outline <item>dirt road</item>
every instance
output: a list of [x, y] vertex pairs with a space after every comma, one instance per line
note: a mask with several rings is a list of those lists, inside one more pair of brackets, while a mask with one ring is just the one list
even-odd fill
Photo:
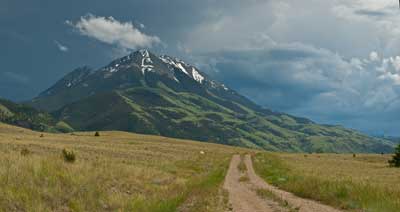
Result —
[[[244, 158], [244, 163], [246, 167], [244, 170], [240, 171], [238, 167], [241, 162], [241, 157], [238, 155], [234, 155], [232, 159], [230, 165], [225, 181], [224, 187], [229, 193], [229, 198], [230, 210], [236, 212], [274, 212], [289, 211], [312, 212], [339, 212], [341, 211], [314, 201], [301, 198], [290, 193], [279, 189], [266, 183], [266, 182], [257, 176], [252, 165], [251, 157], [247, 154]], [[258, 189], [267, 190], [275, 197], [271, 199], [280, 200], [276, 202], [270, 199], [261, 197], [257, 194]]]

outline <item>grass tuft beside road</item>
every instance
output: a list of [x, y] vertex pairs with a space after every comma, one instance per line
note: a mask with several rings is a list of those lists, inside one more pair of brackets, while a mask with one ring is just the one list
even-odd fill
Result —
[[306, 157], [302, 154], [257, 153], [253, 161], [257, 173], [268, 182], [278, 187], [291, 192], [301, 197], [306, 198], [313, 199], [338, 208], [351, 211], [394, 212], [400, 211], [400, 170], [387, 167], [387, 160], [391, 157], [388, 155], [359, 155], [355, 158], [349, 154], [311, 154]]

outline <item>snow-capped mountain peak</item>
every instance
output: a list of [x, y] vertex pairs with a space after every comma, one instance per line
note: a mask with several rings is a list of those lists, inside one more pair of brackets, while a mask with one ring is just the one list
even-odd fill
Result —
[[142, 56], [143, 57], [149, 57], [149, 55], [150, 55], [148, 50], [146, 49], [142, 49], [138, 51]]
[[[178, 58], [165, 55], [157, 56], [146, 49], [142, 49], [120, 58], [113, 61], [106, 66], [96, 71], [84, 71], [81, 75], [81, 71], [75, 71], [74, 74], [67, 75], [62, 81], [62, 87], [66, 89], [78, 88], [91, 89], [98, 84], [103, 84], [107, 86], [111, 85], [117, 88], [126, 86], [137, 83], [147, 83], [147, 79], [169, 80], [174, 81], [172, 83], [184, 84], [181, 86], [197, 87], [199, 86], [205, 89], [231, 93], [233, 92], [224, 85], [210, 78], [204, 73], [194, 66]], [[57, 92], [53, 89], [49, 89], [47, 94], [49, 95]]]

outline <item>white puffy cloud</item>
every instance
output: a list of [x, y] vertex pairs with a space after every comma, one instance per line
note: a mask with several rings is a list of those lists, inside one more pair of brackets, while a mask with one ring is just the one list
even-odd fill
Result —
[[69, 50], [70, 49], [66, 46], [55, 40], [56, 41], [54, 41], [58, 49], [62, 52], [68, 52]]
[[98, 40], [105, 43], [117, 45], [119, 47], [129, 49], [133, 49], [145, 47], [152, 47], [153, 45], [161, 43], [160, 37], [147, 35], [138, 29], [130, 22], [121, 22], [117, 20], [112, 17], [102, 17], [89, 14], [88, 15], [81, 17], [79, 21], [75, 23], [70, 21], [66, 21], [67, 24], [73, 26], [81, 34]]
[[378, 53], [374, 51], [372, 51], [369, 56], [369, 59], [372, 61], [379, 61], [380, 58], [379, 57]]
[[393, 83], [395, 85], [400, 85], [400, 56], [395, 56], [397, 57], [392, 57], [383, 59], [382, 65], [376, 70], [379, 70], [381, 73], [378, 79], [383, 80], [390, 84], [391, 83]]

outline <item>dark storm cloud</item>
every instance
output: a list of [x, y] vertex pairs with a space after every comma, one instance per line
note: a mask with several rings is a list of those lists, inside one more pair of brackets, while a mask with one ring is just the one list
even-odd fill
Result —
[[[296, 108], [307, 102], [316, 95], [329, 91], [334, 84], [326, 82], [328, 73], [318, 73], [319, 70], [322, 65], [326, 66], [325, 72], [333, 71], [337, 64], [319, 64], [320, 57], [324, 57], [327, 60], [333, 60], [335, 56], [327, 55], [315, 49], [287, 47], [282, 46], [271, 49], [263, 50], [231, 51], [225, 51], [206, 56], [215, 60], [213, 67], [207, 67], [211, 72], [213, 76], [245, 94], [257, 102], [273, 109], [282, 111], [289, 110]], [[326, 58], [331, 56], [333, 58]]]
[[389, 14], [383, 11], [369, 10], [364, 9], [362, 10], [357, 10], [356, 9], [355, 14], [361, 15], [370, 16], [380, 17], [388, 15]]
[[[399, 125], [400, 121], [396, 118], [400, 111], [400, 87], [393, 73], [397, 73], [397, 58], [387, 58], [380, 61], [375, 57], [362, 59], [354, 58], [350, 60], [346, 60], [334, 53], [326, 50], [298, 44], [279, 44], [263, 49], [221, 51], [203, 55], [202, 65], [204, 69], [209, 71], [213, 76], [260, 104], [277, 111], [282, 111], [302, 116], [306, 116], [323, 123], [340, 124], [370, 132], [384, 132], [376, 127], [376, 123], [385, 126], [386, 133], [397, 133], [391, 125]], [[362, 120], [374, 120], [375, 124], [362, 124]], [[384, 76], [390, 76], [387, 80]]]

